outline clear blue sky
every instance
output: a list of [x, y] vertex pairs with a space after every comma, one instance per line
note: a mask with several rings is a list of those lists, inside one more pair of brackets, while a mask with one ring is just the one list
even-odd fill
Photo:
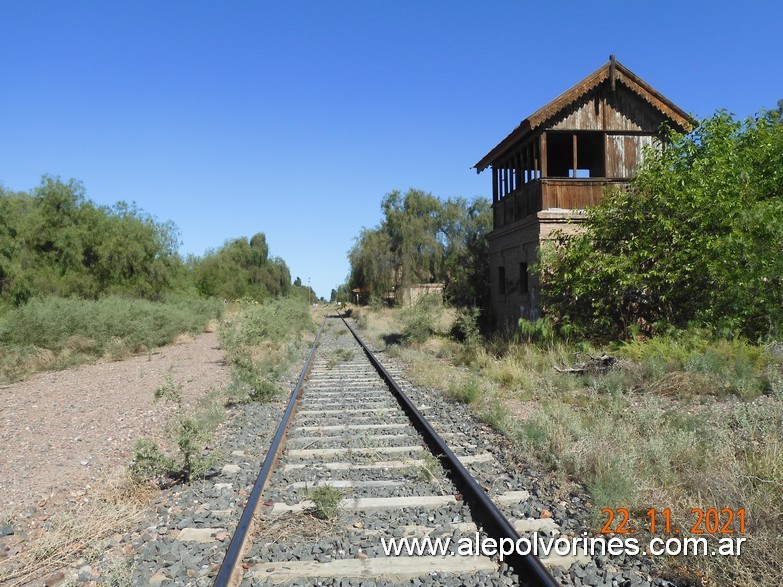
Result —
[[173, 220], [181, 230], [182, 252], [200, 254], [232, 237], [266, 233], [272, 254], [284, 257], [292, 272], [324, 297], [348, 275], [347, 251], [362, 227], [378, 224], [382, 195], [414, 186], [440, 196], [488, 196], [491, 180], [469, 168], [528, 115], [607, 61], [610, 53], [684, 109], [702, 117], [721, 107], [744, 117], [783, 99], [783, 2], [707, 2], [496, 2], [407, 0], [231, 2], [141, 2], [0, 0], [0, 183], [12, 190], [31, 190], [45, 173], [83, 181], [89, 198], [102, 204], [131, 200], [160, 220]]

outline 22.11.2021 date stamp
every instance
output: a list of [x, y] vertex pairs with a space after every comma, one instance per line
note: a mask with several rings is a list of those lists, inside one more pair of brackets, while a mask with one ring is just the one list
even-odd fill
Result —
[[[600, 512], [608, 517], [601, 529], [602, 534], [632, 535], [641, 530], [651, 533], [682, 534], [682, 527], [672, 523], [672, 517], [670, 508], [658, 510], [651, 508], [641, 520], [632, 521], [629, 511], [624, 508], [604, 508]], [[713, 508], [704, 509], [696, 508], [691, 509], [692, 519], [685, 527], [692, 534], [745, 534], [746, 513], [744, 508], [737, 509], [727, 508]]]

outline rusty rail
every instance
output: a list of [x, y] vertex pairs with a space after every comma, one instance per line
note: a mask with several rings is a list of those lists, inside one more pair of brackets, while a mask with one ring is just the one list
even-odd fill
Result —
[[[363, 349], [369, 360], [393, 392], [401, 406], [433, 452], [442, 456], [440, 461], [451, 473], [454, 481], [461, 491], [477, 518], [483, 522], [485, 531], [495, 539], [511, 539], [516, 543], [521, 537], [510, 522], [502, 513], [445, 442], [437, 433], [345, 319], [341, 314], [340, 317]], [[515, 553], [505, 559], [508, 565], [516, 571], [519, 577], [525, 584], [543, 587], [558, 587], [559, 584], [537, 557], [530, 555], [520, 555]]]
[[326, 316], [317, 333], [309, 354], [295, 387], [292, 392], [282, 419], [279, 425], [252, 491], [230, 543], [220, 569], [213, 584], [216, 587], [226, 587], [240, 583], [236, 575], [247, 538], [252, 528], [253, 519], [268, 478], [277, 459], [277, 455], [283, 440], [301, 390], [301, 386], [309, 371], [321, 333], [326, 322]]

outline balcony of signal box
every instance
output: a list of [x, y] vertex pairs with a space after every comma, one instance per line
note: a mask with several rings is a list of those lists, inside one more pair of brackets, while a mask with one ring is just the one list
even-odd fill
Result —
[[[509, 157], [493, 162], [493, 225], [495, 229], [517, 222], [548, 209], [574, 210], [591, 208], [599, 203], [608, 187], [627, 188], [634, 162], [623, 161], [625, 154], [633, 150], [617, 149], [604, 132], [588, 132], [548, 131], [532, 143], [518, 150]], [[607, 157], [607, 147], [618, 156]], [[540, 156], [544, 150], [546, 157]]]

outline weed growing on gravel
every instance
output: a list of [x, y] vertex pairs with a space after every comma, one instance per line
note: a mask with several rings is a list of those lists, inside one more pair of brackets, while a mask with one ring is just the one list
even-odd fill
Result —
[[212, 392], [200, 401], [196, 410], [189, 414], [183, 411], [183, 393], [182, 386], [175, 383], [169, 371], [164, 384], [155, 389], [154, 403], [162, 399], [176, 406], [176, 412], [168, 423], [168, 431], [177, 450], [176, 456], [170, 457], [154, 442], [144, 439], [136, 440], [133, 451], [133, 461], [129, 468], [131, 475], [138, 480], [157, 479], [164, 477], [177, 478], [189, 482], [205, 473], [216, 463], [218, 456], [214, 454], [207, 457], [202, 456], [204, 448], [211, 438], [214, 430], [223, 417], [223, 409], [219, 404], [217, 392]]
[[316, 517], [323, 520], [332, 520], [336, 515], [343, 498], [343, 491], [330, 485], [322, 485], [308, 491], [306, 495], [314, 504], [312, 514]]
[[133, 452], [133, 459], [129, 469], [132, 476], [139, 481], [150, 479], [154, 479], [168, 474], [174, 467], [173, 461], [167, 457], [157, 444], [147, 439], [139, 439], [134, 443]]
[[327, 362], [327, 368], [331, 369], [341, 363], [350, 361], [354, 358], [354, 354], [352, 350], [340, 348], [332, 352], [332, 354], [329, 358]]
[[102, 587], [132, 587], [133, 583], [132, 579], [135, 566], [133, 559], [128, 559], [116, 557], [110, 559], [102, 569], [99, 584]]
[[203, 475], [217, 463], [218, 455], [214, 454], [204, 457], [202, 453], [205, 446], [213, 434], [195, 417], [180, 415], [170, 427], [174, 443], [178, 450], [177, 457], [170, 457], [155, 443], [146, 439], [137, 439], [133, 449], [133, 461], [129, 468], [130, 472], [137, 480], [158, 479], [162, 477], [168, 477], [189, 482]]
[[426, 452], [421, 455], [420, 459], [421, 463], [415, 466], [409, 467], [403, 470], [403, 474], [407, 477], [415, 480], [424, 481], [431, 481], [437, 478], [436, 471], [440, 470], [440, 464], [437, 458], [428, 452]]
[[177, 421], [174, 427], [174, 435], [180, 458], [172, 472], [177, 476], [183, 478], [188, 482], [195, 478], [203, 475], [216, 463], [218, 456], [213, 454], [206, 458], [202, 456], [202, 452], [207, 442], [211, 439], [212, 433], [198, 419], [188, 416], [181, 416]]
[[373, 439], [371, 433], [367, 432], [363, 432], [351, 436], [346, 443], [347, 448], [354, 450], [361, 454], [362, 449], [372, 449], [379, 446], [384, 446], [381, 442], [376, 439]]
[[154, 398], [153, 403], [155, 403], [161, 399], [162, 399], [175, 404], [181, 407], [183, 400], [183, 393], [182, 386], [174, 381], [172, 372], [170, 370], [165, 377], [165, 383], [157, 387], [154, 393]]

